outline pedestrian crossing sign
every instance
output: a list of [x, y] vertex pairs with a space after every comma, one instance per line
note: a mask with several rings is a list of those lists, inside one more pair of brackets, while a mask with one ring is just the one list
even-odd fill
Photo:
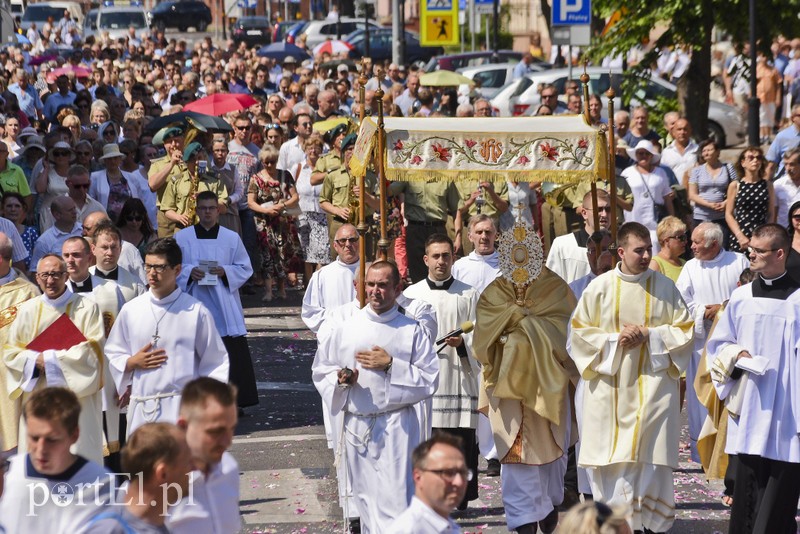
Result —
[[460, 44], [460, 33], [458, 23], [458, 2], [454, 0], [421, 0], [420, 41], [421, 46], [451, 46]]

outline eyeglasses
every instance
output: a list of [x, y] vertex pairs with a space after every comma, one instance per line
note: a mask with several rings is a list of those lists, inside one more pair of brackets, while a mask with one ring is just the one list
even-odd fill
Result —
[[37, 277], [44, 281], [51, 280], [55, 280], [59, 279], [67, 273], [63, 271], [55, 271], [53, 272], [47, 272], [37, 273]]
[[145, 263], [144, 268], [146, 272], [153, 271], [159, 274], [163, 273], [169, 268], [171, 268], [171, 266], [167, 264], [151, 264]]
[[144, 218], [140, 215], [130, 215], [126, 217], [126, 220], [130, 222], [141, 222]]
[[92, 152], [88, 151], [77, 151], [74, 153], [78, 156], [92, 156]]
[[749, 161], [759, 161], [763, 159], [763, 156], [759, 155], [746, 155], [744, 158], [744, 160]]
[[459, 475], [468, 482], [472, 480], [474, 475], [472, 471], [466, 468], [461, 469], [452, 468], [448, 469], [421, 469], [422, 471], [434, 473], [441, 477], [446, 482], [451, 483], [454, 481], [455, 477]]
[[752, 247], [747, 247], [746, 251], [747, 249], [748, 254], [754, 254], [759, 256], [763, 256], [769, 254], [767, 253], [773, 252], [778, 250], [780, 249], [761, 249], [754, 247], [750, 246]]
[[555, 98], [556, 96], [556, 94], [546, 94], [548, 95], [542, 94], [541, 97], [543, 99]]
[[343, 238], [337, 239], [334, 242], [340, 246], [345, 246], [348, 244], [354, 244], [358, 242], [359, 241], [359, 237], [351, 237], [347, 238]]
[[[601, 212], [610, 213], [612, 209], [608, 206], [598, 206], [597, 211], [603, 213]], [[590, 205], [590, 207], [585, 207], [584, 209], [588, 211], [593, 211], [593, 209]]]
[[277, 123], [271, 123], [264, 126], [264, 128], [268, 130], [273, 129], [281, 129], [281, 125]]
[[791, 217], [793, 220], [800, 221], [800, 214], [794, 214], [796, 215], [792, 215]]
[[262, 162], [264, 166], [265, 165], [274, 165], [278, 162], [275, 160], [266, 160]]
[[66, 151], [54, 151], [53, 153], [54, 157], [68, 157], [70, 154], [70, 152]]
[[682, 242], [686, 242], [687, 240], [687, 236], [684, 234], [680, 234], [682, 235], [670, 236], [666, 239], [675, 239]]
[[251, 127], [251, 125], [235, 125], [235, 128], [238, 130], [249, 130]]
[[76, 189], [84, 189], [88, 190], [90, 188], [90, 184], [89, 183], [81, 184], [74, 184], [73, 182], [72, 187], [74, 187]]
[[307, 128], [311, 126], [311, 122], [305, 122], [303, 123], [298, 123], [298, 127], [305, 128]]

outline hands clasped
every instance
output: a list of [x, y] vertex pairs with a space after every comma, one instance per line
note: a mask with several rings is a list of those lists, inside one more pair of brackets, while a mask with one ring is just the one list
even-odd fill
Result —
[[619, 335], [619, 343], [622, 347], [629, 348], [634, 348], [644, 343], [648, 340], [649, 330], [647, 327], [636, 325], [625, 324]]

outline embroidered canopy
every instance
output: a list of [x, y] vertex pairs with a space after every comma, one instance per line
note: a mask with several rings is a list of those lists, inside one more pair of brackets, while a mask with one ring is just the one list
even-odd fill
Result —
[[[560, 183], [570, 183], [607, 179], [607, 145], [605, 132], [588, 125], [581, 114], [553, 116], [513, 118], [385, 118], [386, 144], [385, 167], [386, 179], [394, 181], [475, 180], [546, 181]], [[377, 144], [378, 125], [375, 118], [366, 117], [360, 127], [350, 169], [357, 176], [363, 175], [370, 163], [370, 156]]]

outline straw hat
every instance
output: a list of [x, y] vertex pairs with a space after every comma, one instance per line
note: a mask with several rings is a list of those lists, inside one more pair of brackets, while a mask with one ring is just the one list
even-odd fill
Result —
[[116, 157], [125, 157], [124, 153], [121, 153], [117, 144], [113, 143], [104, 145], [103, 150], [103, 155], [98, 159], [103, 160], [108, 159]]

